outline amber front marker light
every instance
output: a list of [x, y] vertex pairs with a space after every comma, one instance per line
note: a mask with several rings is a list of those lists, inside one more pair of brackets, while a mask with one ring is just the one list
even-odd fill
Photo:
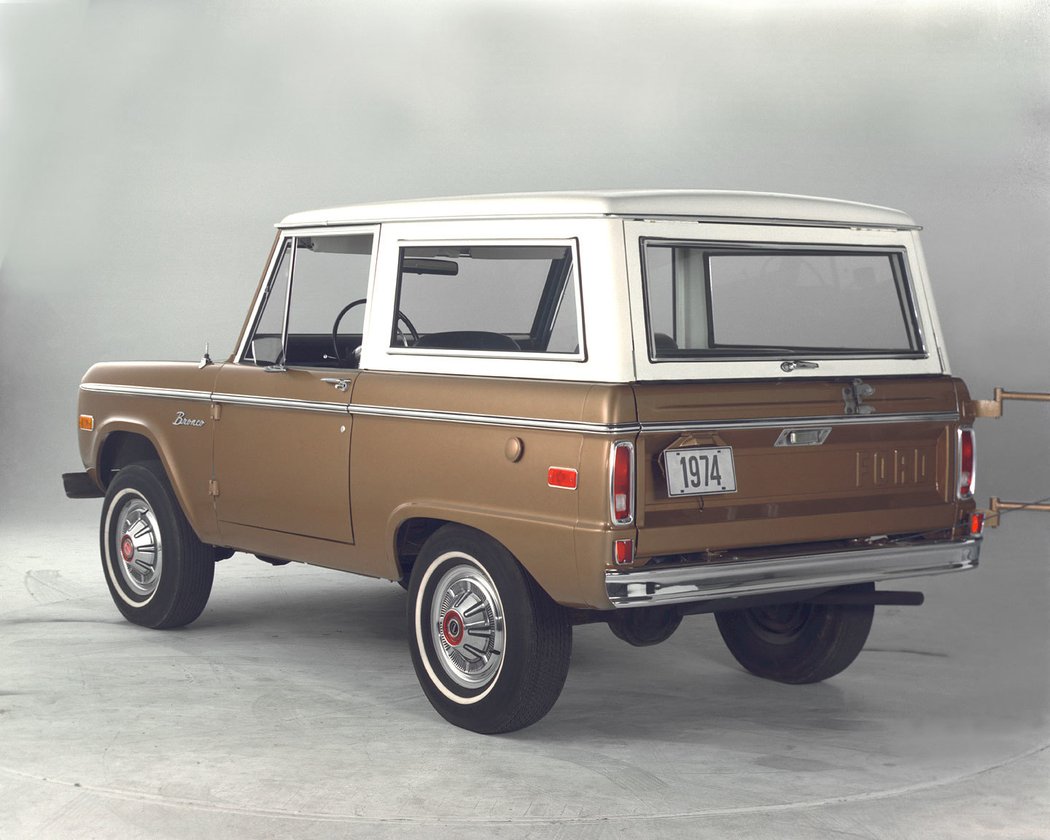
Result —
[[632, 539], [621, 539], [614, 542], [614, 554], [616, 565], [623, 565], [632, 563], [634, 558], [634, 548]]
[[79, 429], [86, 431], [93, 431], [94, 420], [92, 415], [79, 415]]

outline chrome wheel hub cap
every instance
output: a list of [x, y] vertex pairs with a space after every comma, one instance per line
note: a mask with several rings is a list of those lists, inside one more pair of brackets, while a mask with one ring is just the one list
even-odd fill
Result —
[[505, 633], [503, 608], [497, 592], [487, 574], [473, 565], [459, 565], [449, 570], [438, 581], [431, 610], [431, 634], [438, 660], [445, 673], [457, 684], [468, 689], [481, 688], [493, 680], [500, 668], [504, 649]]
[[137, 497], [124, 503], [116, 519], [116, 545], [121, 561], [116, 563], [127, 586], [135, 595], [148, 596], [155, 591], [160, 577], [162, 562], [162, 546], [159, 526], [153, 510], [143, 498]]

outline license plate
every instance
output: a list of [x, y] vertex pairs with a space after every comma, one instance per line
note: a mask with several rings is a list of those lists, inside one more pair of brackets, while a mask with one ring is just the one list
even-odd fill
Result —
[[732, 451], [732, 447], [705, 447], [664, 450], [664, 458], [669, 496], [678, 496], [736, 492], [736, 479]]

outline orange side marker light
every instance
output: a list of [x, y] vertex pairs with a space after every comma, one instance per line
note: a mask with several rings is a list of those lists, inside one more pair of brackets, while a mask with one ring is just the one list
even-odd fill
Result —
[[554, 467], [550, 467], [548, 471], [548, 485], [551, 487], [574, 490], [577, 488], [578, 477], [577, 470], [569, 468]]
[[972, 536], [979, 536], [983, 533], [985, 515], [983, 513], [977, 512], [970, 515], [970, 532]]

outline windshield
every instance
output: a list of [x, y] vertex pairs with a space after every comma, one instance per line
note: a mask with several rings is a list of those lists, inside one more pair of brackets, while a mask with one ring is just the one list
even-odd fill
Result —
[[760, 246], [746, 248], [645, 239], [643, 249], [650, 358], [655, 361], [718, 357], [782, 357], [786, 355], [922, 357], [924, 353], [909, 290], [903, 251], [839, 250]]

